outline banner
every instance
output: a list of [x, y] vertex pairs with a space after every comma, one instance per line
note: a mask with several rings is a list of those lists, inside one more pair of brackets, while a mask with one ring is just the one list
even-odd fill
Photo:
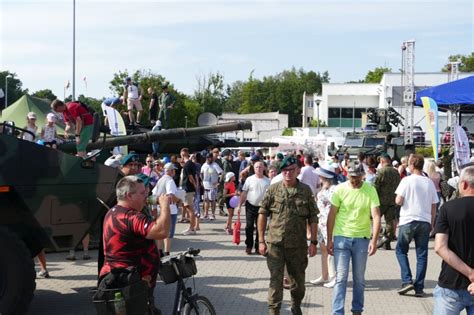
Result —
[[436, 102], [432, 99], [428, 97], [421, 97], [421, 99], [426, 116], [427, 128], [429, 134], [433, 149], [433, 155], [436, 161], [438, 160], [439, 137], [438, 124], [438, 106]]
[[469, 141], [465, 131], [461, 126], [455, 124], [454, 129], [454, 148], [455, 164], [459, 173], [459, 167], [469, 162], [470, 158], [470, 150]]

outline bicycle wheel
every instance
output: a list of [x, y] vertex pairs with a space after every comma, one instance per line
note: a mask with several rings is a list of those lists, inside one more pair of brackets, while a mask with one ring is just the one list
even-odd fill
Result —
[[216, 312], [212, 304], [206, 297], [202, 296], [198, 296], [195, 301], [196, 305], [197, 305], [197, 309], [193, 307], [194, 306], [190, 303], [186, 303], [183, 309], [183, 314], [186, 315], [196, 314], [203, 315], [216, 315]]

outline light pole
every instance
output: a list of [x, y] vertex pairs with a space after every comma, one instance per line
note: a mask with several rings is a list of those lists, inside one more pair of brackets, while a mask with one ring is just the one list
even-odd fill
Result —
[[72, 101], [75, 101], [75, 35], [76, 31], [75, 28], [76, 22], [75, 24], [76, 10], [76, 2], [77, 1], [73, 0], [73, 68], [72, 89]]
[[322, 100], [319, 96], [316, 96], [315, 101], [317, 108], [317, 128], [318, 126], [317, 132], [319, 136], [320, 133], [320, 120], [319, 107]]
[[4, 105], [5, 109], [6, 109], [8, 105], [7, 100], [8, 102], [8, 79], [13, 77], [14, 76], [10, 75], [10, 74], [5, 77], [5, 103]]
[[187, 128], [188, 124], [188, 118], [186, 114], [185, 119], [185, 128]]
[[391, 104], [393, 98], [389, 96], [388, 95], [385, 99], [388, 105], [389, 108]]

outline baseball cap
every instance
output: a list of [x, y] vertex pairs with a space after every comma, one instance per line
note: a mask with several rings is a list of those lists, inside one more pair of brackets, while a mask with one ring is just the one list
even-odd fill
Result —
[[352, 176], [356, 177], [364, 175], [365, 171], [364, 173], [361, 163], [351, 162], [348, 165], [348, 171], [347, 169], [348, 176]]
[[283, 160], [284, 159], [284, 155], [280, 152], [276, 154], [276, 158], [279, 160]]
[[163, 169], [166, 171], [172, 170], [176, 170], [177, 168], [173, 163], [169, 162], [165, 164]]
[[232, 172], [227, 172], [225, 176], [225, 182], [228, 182], [236, 175]]
[[253, 162], [257, 161], [260, 161], [260, 157], [258, 155], [254, 154], [253, 156], [252, 154], [251, 161], [255, 161]]
[[32, 112], [30, 112], [27, 114], [27, 118], [30, 119], [35, 119], [37, 118], [36, 113]]

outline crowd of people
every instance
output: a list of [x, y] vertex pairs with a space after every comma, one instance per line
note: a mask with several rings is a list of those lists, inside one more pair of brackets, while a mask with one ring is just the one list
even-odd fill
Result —
[[[301, 151], [288, 154], [280, 153], [266, 156], [258, 149], [248, 158], [242, 150], [235, 154], [228, 149], [221, 152], [217, 149], [192, 153], [184, 147], [178, 155], [157, 159], [157, 154], [148, 154], [143, 165], [138, 155], [132, 152], [125, 156], [112, 156], [105, 164], [120, 169], [124, 178], [117, 184], [117, 206], [109, 211], [104, 222], [104, 265], [101, 270], [101, 277], [117, 267], [140, 266], [140, 275], [150, 283], [150, 304], [158, 270], [150, 262], [161, 256], [170, 255], [178, 221], [189, 224], [180, 234], [190, 236], [199, 234], [201, 221], [216, 222], [216, 213], [225, 218], [222, 233], [232, 234], [233, 217], [245, 208], [245, 255], [265, 255], [271, 276], [268, 297], [269, 312], [276, 315], [280, 312], [284, 288], [290, 289], [292, 314], [301, 314], [301, 302], [305, 294], [305, 273], [309, 257], [316, 255], [318, 244], [321, 251], [321, 275], [309, 283], [333, 289], [332, 309], [334, 314], [343, 314], [350, 266], [352, 261], [353, 292], [351, 312], [358, 315], [364, 311], [365, 272], [368, 256], [374, 255], [378, 248], [392, 250], [392, 242], [396, 242], [395, 252], [401, 274], [399, 294], [404, 295], [413, 290], [415, 297], [424, 297], [424, 280], [428, 263], [428, 246], [430, 238], [435, 238], [435, 250], [444, 260], [435, 296], [435, 314], [455, 313], [464, 308], [474, 312], [474, 260], [474, 246], [468, 241], [472, 235], [469, 228], [474, 219], [469, 210], [474, 197], [474, 166], [466, 165], [457, 180], [457, 199], [450, 201], [443, 193], [442, 184], [447, 181], [441, 164], [415, 153], [395, 162], [386, 153], [377, 158], [361, 154], [354, 160], [348, 154], [320, 163], [319, 159]], [[78, 156], [84, 156], [92, 133], [92, 115], [78, 102], [64, 103], [56, 99], [52, 104], [53, 112], [47, 115], [47, 124], [40, 129], [36, 124], [36, 113], [28, 113], [23, 139], [31, 141], [40, 136], [44, 145], [55, 148], [57, 144], [56, 119], [61, 113], [66, 125], [66, 136], [74, 129]], [[158, 123], [163, 120], [168, 128], [168, 119], [174, 100], [164, 86], [159, 113], [153, 113]], [[110, 107], [126, 99], [131, 112], [140, 100], [131, 88], [125, 98], [110, 101]], [[413, 276], [408, 259], [408, 249], [413, 240], [416, 252], [416, 272]], [[41, 269], [37, 277], [49, 277], [43, 250], [38, 257]], [[85, 259], [89, 259], [87, 235], [83, 242]], [[237, 205], [230, 203], [234, 196], [239, 196]], [[129, 118], [138, 123], [139, 115]], [[450, 298], [456, 298], [457, 303], [450, 303]], [[72, 250], [70, 260], [76, 259]], [[111, 220], [119, 215], [120, 221]], [[130, 251], [129, 242], [135, 244]], [[140, 258], [132, 258], [138, 252]], [[385, 224], [382, 229], [382, 216]]]
[[[450, 244], [445, 239], [452, 233], [459, 239], [459, 233], [449, 224], [460, 224], [448, 219], [452, 202], [445, 202], [439, 211], [441, 196], [440, 183], [445, 174], [435, 163], [418, 154], [413, 154], [395, 164], [387, 154], [376, 160], [359, 155], [354, 161], [347, 157], [319, 164], [319, 160], [307, 155], [296, 154], [265, 156], [258, 150], [248, 159], [241, 151], [234, 157], [229, 149], [221, 153], [215, 149], [205, 154], [199, 153], [189, 154], [189, 149], [183, 148], [178, 156], [155, 161], [150, 154], [143, 169], [138, 164], [130, 173], [128, 161], [136, 162], [139, 158], [132, 153], [121, 159], [123, 175], [143, 174], [148, 192], [154, 191], [152, 200], [167, 195], [168, 207], [174, 208], [170, 216], [170, 228], [163, 245], [159, 241], [157, 249], [164, 255], [169, 255], [178, 217], [181, 211], [181, 222], [189, 222], [189, 227], [181, 233], [187, 235], [197, 235], [201, 220], [215, 221], [217, 207], [222, 197], [227, 217], [223, 233], [231, 234], [234, 209], [229, 202], [232, 196], [240, 196], [236, 209], [238, 214], [245, 208], [245, 255], [265, 255], [271, 276], [268, 298], [270, 314], [278, 314], [281, 307], [284, 287], [290, 290], [292, 302], [291, 309], [294, 314], [301, 314], [301, 302], [305, 293], [305, 272], [309, 257], [315, 256], [319, 244], [322, 261], [321, 276], [309, 283], [333, 289], [333, 314], [343, 314], [348, 281], [349, 267], [352, 260], [353, 292], [351, 312], [359, 315], [364, 309], [365, 272], [368, 256], [374, 255], [379, 247], [391, 250], [391, 242], [396, 241], [396, 254], [401, 274], [399, 294], [403, 295], [414, 290], [414, 297], [423, 297], [429, 239], [436, 234], [435, 249], [445, 261], [435, 296], [437, 312], [442, 315], [448, 304], [446, 295], [455, 292], [469, 301], [470, 284], [474, 277], [472, 254], [474, 249], [463, 241], [459, 244]], [[454, 200], [468, 208], [468, 199], [472, 197], [474, 182], [474, 166], [468, 166], [461, 173], [459, 181], [460, 196], [468, 198]], [[411, 240], [415, 241], [417, 264], [416, 276], [412, 276], [407, 254]], [[456, 282], [445, 278], [447, 273], [457, 274]], [[436, 217], [445, 221], [434, 230]], [[164, 214], [155, 213], [150, 216], [154, 220]], [[381, 229], [381, 217], [385, 218], [385, 228]], [[466, 208], [463, 219], [470, 216]]]

